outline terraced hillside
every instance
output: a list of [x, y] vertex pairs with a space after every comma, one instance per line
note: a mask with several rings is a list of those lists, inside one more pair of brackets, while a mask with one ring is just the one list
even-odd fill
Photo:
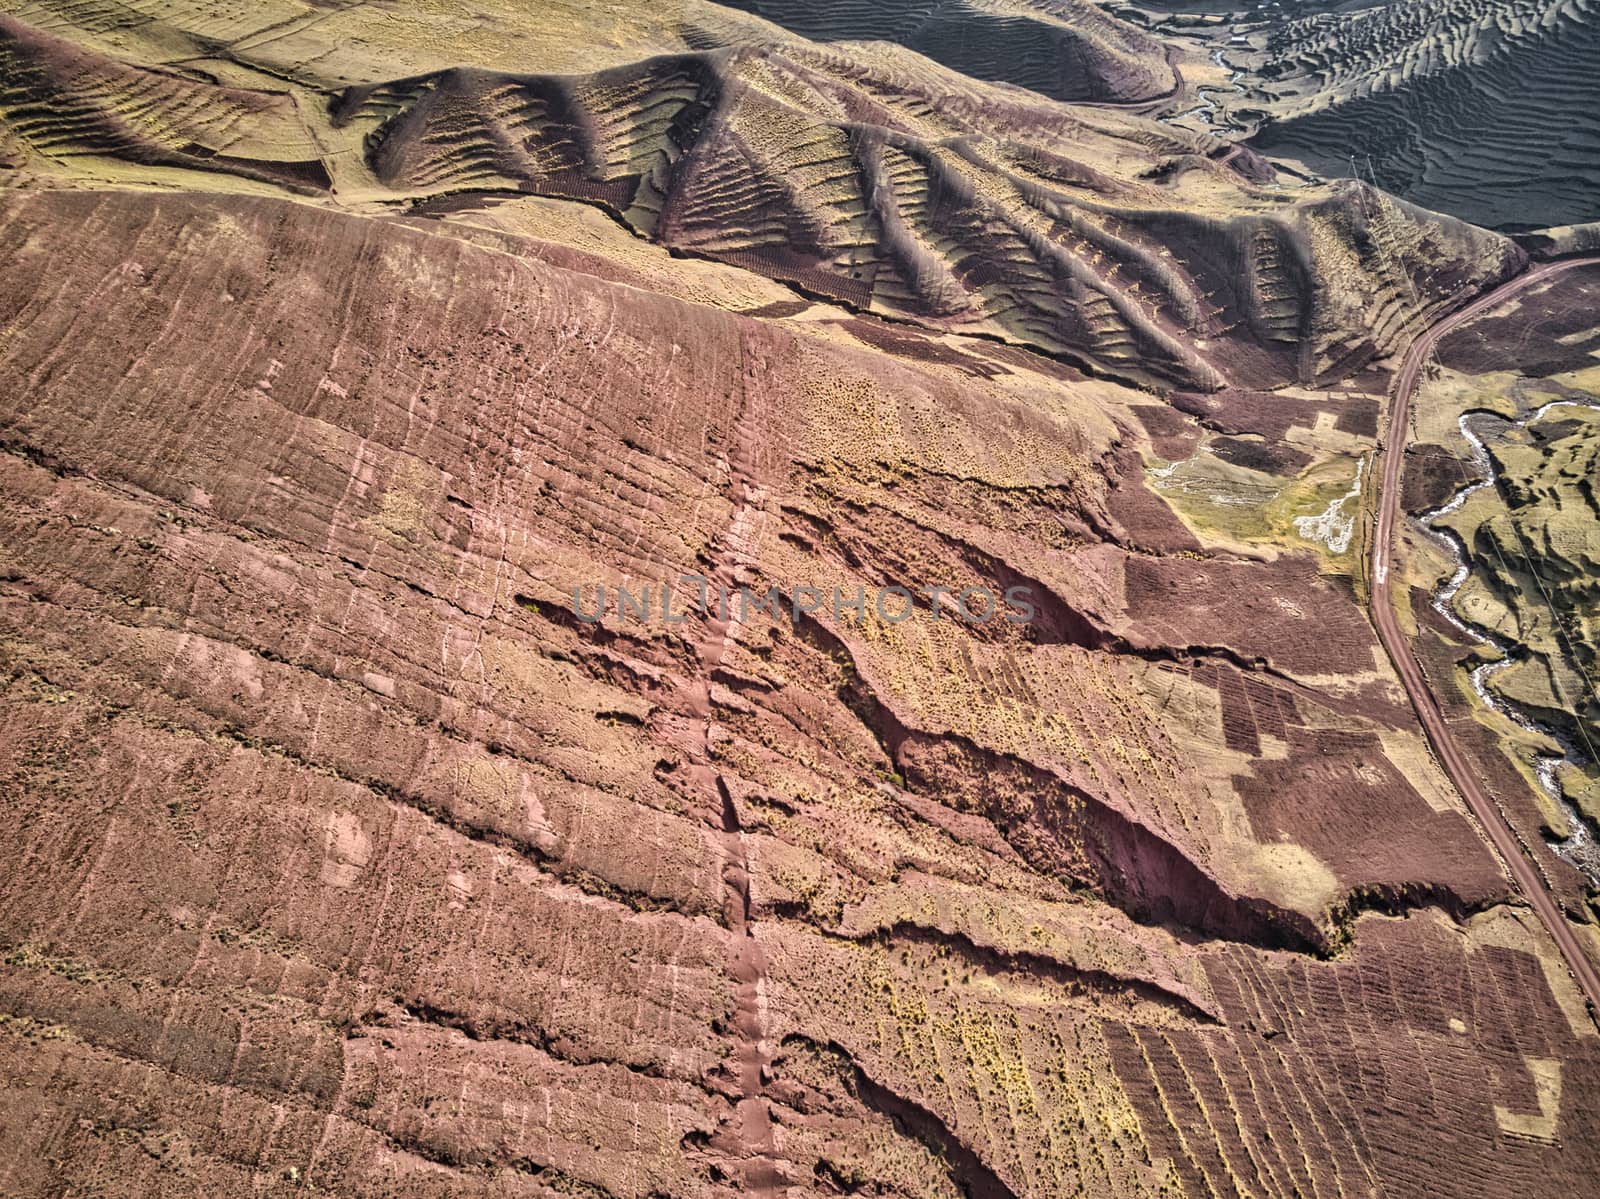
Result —
[[[1137, 394], [978, 353], [884, 352], [672, 300], [544, 260], [564, 253], [469, 226], [339, 214], [278, 200], [62, 192], [11, 196], [4, 207], [4, 470], [5, 842], [19, 862], [0, 895], [4, 1187], [31, 1196], [71, 1182], [100, 1192], [245, 1194], [289, 1180], [342, 1195], [825, 1193], [845, 1183], [923, 1194], [1477, 1193], [1486, 1173], [1524, 1195], [1566, 1192], [1596, 1168], [1596, 1036], [1537, 929], [1500, 905], [1505, 882], [1425, 750], [1353, 600], [1302, 555], [1268, 563], [1205, 551], [1150, 495], [1114, 438], [1138, 438]], [[694, 613], [692, 583], [672, 602], [684, 623], [578, 619], [597, 587], [654, 593], [688, 573], [720, 586], [1030, 586], [1039, 610], [1029, 626], [844, 614]], [[1432, 1089], [1393, 1119], [1401, 1085], [1427, 1076]]]
[[1290, 155], [1329, 175], [1352, 174], [1350, 155], [1362, 176], [1409, 200], [1486, 226], [1525, 229], [1595, 220], [1600, 212], [1600, 9], [1590, 0], [1406, 0], [1343, 12], [1323, 12], [1274, 24], [1253, 37], [1255, 82], [1270, 100], [1254, 94], [1237, 102], [1271, 118], [1250, 143], [1268, 154]]
[[131, 64], [90, 51], [0, 14], [0, 162], [15, 170], [38, 158], [59, 162], [85, 156], [120, 159], [146, 166], [216, 171], [306, 192], [326, 191], [331, 183], [315, 140], [297, 114], [293, 98], [286, 93], [228, 87], [199, 81], [172, 70]]
[[1166, 96], [1178, 87], [1178, 79], [1159, 41], [1082, 0], [733, 0], [728, 6], [763, 16], [804, 37], [826, 42], [879, 40], [896, 42], [973, 78], [1014, 84], [1060, 100], [1146, 101]]
[[[511, 187], [592, 199], [610, 206], [638, 231], [675, 248], [745, 266], [868, 310], [907, 316], [941, 327], [986, 332], [1074, 358], [1119, 377], [1205, 386], [1312, 378], [1369, 357], [1419, 314], [1404, 283], [1405, 261], [1421, 263], [1423, 312], [1435, 305], [1462, 279], [1503, 269], [1512, 252], [1469, 230], [1443, 225], [1364, 190], [1315, 195], [1292, 207], [1268, 202], [1254, 183], [1261, 165], [1248, 158], [1219, 162], [1191, 140], [1115, 114], [1057, 112], [981, 91], [894, 55], [888, 62], [909, 69], [888, 87], [834, 53], [794, 48], [667, 58], [575, 80], [455, 72], [346, 92], [334, 125], [362, 131], [370, 167], [384, 186], [410, 195]], [[1235, 198], [1236, 216], [1179, 207], [1173, 194], [1203, 189]], [[1228, 344], [1233, 368], [1227, 373], [1194, 344], [1214, 337]], [[1349, 297], [1363, 283], [1383, 299], [1357, 315]], [[1191, 171], [1199, 177], [1173, 188], [1151, 180]]]
[[[733, 263], [860, 309], [1022, 344], [1129, 382], [1211, 388], [1319, 381], [1382, 355], [1459, 291], [1498, 279], [1522, 260], [1511, 243], [1410, 208], [1364, 187], [1286, 188], [1250, 153], [1124, 114], [1036, 101], [956, 75], [902, 49], [878, 47], [864, 57], [794, 42], [665, 55], [586, 75], [520, 75], [471, 66], [320, 93], [247, 92], [126, 66], [10, 20], [4, 27], [17, 81], [4, 121], [22, 170], [54, 175], [90, 149], [125, 162], [168, 164], [185, 154], [206, 170], [227, 170], [236, 156], [193, 141], [182, 123], [195, 108], [213, 117], [205, 136], [222, 147], [242, 146], [237, 106], [321, 114], [296, 138], [275, 123], [253, 135], [284, 160], [270, 169], [310, 181], [324, 171], [332, 194], [352, 200], [422, 199], [466, 193], [534, 192], [601, 203], [634, 230], [677, 251]], [[239, 173], [263, 177], [257, 149]], [[320, 160], [303, 159], [313, 134], [324, 149]]]
[[[8, 5], [0, 208], [0, 856], [0, 1195], [694, 1198], [908, 1195], [942, 1199], [1575, 1196], [1600, 1174], [1600, 1033], [1561, 957], [1438, 765], [1362, 606], [1360, 506], [1394, 347], [1426, 320], [1526, 262], [1510, 241], [1357, 186], [1305, 187], [1210, 137], [966, 77], [903, 46], [816, 43], [715, 5], [32, 0]], [[1583, 875], [1536, 845], [1561, 900], [1582, 911]]]

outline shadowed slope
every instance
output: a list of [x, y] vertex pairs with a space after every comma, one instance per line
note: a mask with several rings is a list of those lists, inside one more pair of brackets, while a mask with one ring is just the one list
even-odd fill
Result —
[[1409, 0], [1346, 14], [1323, 14], [1287, 23], [1268, 34], [1258, 70], [1262, 87], [1277, 98], [1265, 106], [1273, 121], [1251, 140], [1264, 151], [1300, 158], [1326, 173], [1349, 173], [1349, 157], [1379, 185], [1415, 202], [1489, 226], [1529, 228], [1594, 220], [1600, 211], [1600, 10], [1589, 0]]
[[168, 71], [134, 66], [85, 50], [0, 14], [0, 155], [23, 167], [33, 155], [58, 160], [91, 155], [126, 159], [136, 163], [219, 171], [303, 191], [323, 190], [330, 184], [317, 146], [298, 119], [291, 95], [221, 87]]
[[1158, 41], [1083, 0], [758, 0], [724, 0], [731, 7], [757, 14], [805, 37], [821, 41], [883, 40], [896, 42], [973, 78], [1016, 84], [1058, 100], [1140, 101], [1173, 92], [1178, 81]]
[[601, 201], [636, 230], [675, 249], [723, 259], [859, 307], [1021, 342], [1122, 378], [1207, 387], [1313, 379], [1361, 364], [1471, 281], [1493, 280], [1521, 257], [1509, 243], [1401, 206], [1365, 189], [1302, 192], [1297, 202], [1256, 182], [1265, 166], [1220, 144], [1122, 115], [1025, 101], [940, 72], [905, 52], [890, 53], [876, 76], [827, 50], [791, 46], [666, 57], [587, 76], [518, 76], [464, 69], [346, 91], [335, 110], [335, 125], [364, 137], [366, 159], [378, 183], [406, 195], [514, 188]]

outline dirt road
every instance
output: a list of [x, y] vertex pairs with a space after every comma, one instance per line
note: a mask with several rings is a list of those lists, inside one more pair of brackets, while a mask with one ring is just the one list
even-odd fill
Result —
[[1581, 266], [1600, 263], [1600, 256], [1562, 261], [1537, 267], [1498, 288], [1429, 329], [1412, 344], [1397, 375], [1384, 446], [1372, 572], [1371, 611], [1379, 636], [1407, 691], [1438, 758], [1510, 870], [1516, 882], [1549, 931], [1596, 1018], [1600, 1018], [1600, 973], [1584, 952], [1577, 935], [1467, 757], [1456, 742], [1409, 643], [1401, 630], [1391, 598], [1389, 574], [1396, 513], [1399, 506], [1401, 469], [1409, 427], [1410, 402], [1424, 361], [1440, 339], [1465, 323], [1552, 275]]

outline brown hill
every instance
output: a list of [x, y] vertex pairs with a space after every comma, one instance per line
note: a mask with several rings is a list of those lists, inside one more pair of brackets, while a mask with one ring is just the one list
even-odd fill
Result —
[[[86, 154], [308, 181], [327, 178], [348, 201], [518, 190], [601, 202], [633, 229], [674, 249], [743, 266], [857, 308], [1029, 346], [1123, 380], [1207, 388], [1319, 381], [1372, 360], [1466, 286], [1479, 287], [1522, 261], [1512, 244], [1358, 188], [1287, 188], [1249, 153], [1128, 115], [1031, 99], [954, 75], [902, 50], [877, 48], [864, 58], [796, 43], [665, 56], [580, 76], [517, 75], [471, 67], [345, 89], [338, 97], [241, 91], [118, 64], [11, 22], [7, 27], [16, 83], [2, 112], [22, 169], [55, 172]], [[297, 137], [282, 121], [329, 105], [332, 121], [308, 122]], [[256, 130], [245, 117], [258, 109], [276, 121]], [[284, 161], [263, 165], [260, 144]], [[119, 113], [141, 114], [131, 129]]]
[[[1088, 1193], [1377, 1187], [1395, 1193], [1474, 1194], [1485, 1171], [1530, 1195], [1591, 1172], [1595, 1038], [1531, 932], [1498, 911], [1449, 927], [1504, 894], [1498, 870], [1431, 770], [1353, 601], [1300, 562], [1202, 556], [1105, 486], [1118, 390], [1013, 368], [981, 379], [686, 305], [545, 263], [538, 244], [477, 246], [450, 233], [275, 201], [62, 193], [11, 198], [3, 216], [5, 436], [6, 841], [22, 859], [3, 893], [7, 1075], [53, 1102], [10, 1106], [8, 1188], [42, 1194], [56, 1180], [117, 1178], [125, 1190], [240, 1193], [285, 1176], [340, 1194], [668, 1193], [830, 1189], [833, 1176], [915, 1192]], [[660, 586], [686, 572], [753, 586], [1032, 585], [1040, 615], [1025, 627], [843, 617], [582, 623], [572, 588]], [[1390, 1116], [1401, 1079], [1435, 1079], [1400, 1127]], [[1413, 919], [1355, 918], [1374, 903]]]
[[[0, 215], [0, 841], [0, 1194], [28, 1196], [830, 1196], [1570, 1196], [1600, 1172], [1600, 1038], [1560, 960], [1435, 762], [1361, 606], [1359, 496], [1387, 381], [1381, 356], [1431, 316], [1524, 263], [1508, 241], [1358, 187], [1304, 188], [1209, 137], [963, 77], [901, 46], [809, 43], [712, 4], [211, 4], [37, 0], [6, 22]], [[1519, 824], [1574, 912], [1583, 880]], [[973, 615], [1022, 588], [1028, 619]]]

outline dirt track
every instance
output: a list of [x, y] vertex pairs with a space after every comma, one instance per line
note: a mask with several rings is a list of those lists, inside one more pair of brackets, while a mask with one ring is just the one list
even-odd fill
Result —
[[1575, 267], [1600, 263], [1600, 257], [1587, 257], [1540, 266], [1499, 287], [1426, 331], [1409, 348], [1396, 379], [1385, 444], [1377, 528], [1374, 540], [1371, 609], [1377, 631], [1404, 684], [1436, 754], [1551, 935], [1588, 1002], [1592, 1016], [1600, 1017], [1600, 976], [1513, 830], [1456, 742], [1399, 623], [1390, 595], [1389, 568], [1411, 396], [1424, 361], [1443, 336], [1538, 282]]

